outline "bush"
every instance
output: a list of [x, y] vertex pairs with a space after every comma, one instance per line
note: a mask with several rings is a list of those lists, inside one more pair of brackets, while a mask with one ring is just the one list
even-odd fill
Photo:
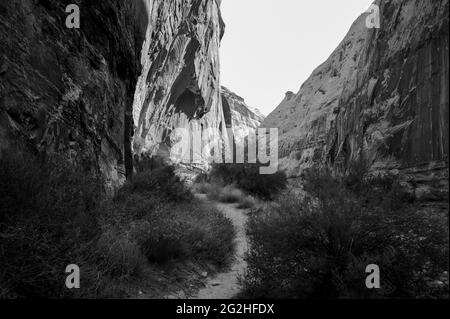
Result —
[[161, 207], [160, 211], [149, 211], [146, 216], [132, 222], [129, 231], [130, 235], [139, 245], [142, 251], [150, 262], [162, 264], [172, 260], [201, 260], [223, 266], [227, 263], [233, 249], [234, 229], [230, 221], [214, 208], [193, 199], [190, 203], [177, 204]]
[[140, 172], [120, 190], [114, 200], [106, 202], [101, 211], [108, 212], [101, 217], [124, 234], [128, 234], [132, 241], [137, 243], [140, 249], [150, 263], [163, 264], [175, 260], [197, 260], [213, 263], [221, 266], [225, 265], [232, 251], [234, 234], [234, 229], [230, 221], [214, 208], [195, 199], [187, 188], [174, 173], [173, 167], [163, 166], [150, 171]]
[[[380, 181], [369, 191], [371, 183], [369, 177], [356, 174], [348, 184], [348, 176], [333, 175], [328, 169], [314, 168], [305, 174], [304, 188], [309, 194], [302, 197], [292, 193], [286, 193], [267, 207], [261, 208], [250, 216], [248, 228], [251, 250], [248, 255], [248, 271], [244, 281], [244, 296], [255, 298], [404, 298], [437, 297], [448, 294], [448, 285], [437, 290], [430, 287], [429, 281], [440, 277], [448, 268], [448, 217], [415, 208], [406, 201], [392, 205], [392, 199], [397, 192], [395, 179]], [[382, 273], [382, 290], [370, 290], [365, 287], [365, 267], [370, 264], [378, 264]], [[361, 187], [353, 188], [357, 183]]]
[[203, 181], [193, 184], [192, 189], [194, 193], [203, 194], [207, 195], [207, 199], [214, 201], [219, 201], [225, 203], [239, 203], [238, 208], [241, 209], [248, 209], [253, 208], [257, 205], [257, 200], [252, 196], [247, 195], [242, 191], [233, 185], [229, 185], [223, 186], [216, 183], [213, 184]]
[[192, 194], [184, 184], [180, 180], [178, 176], [176, 176], [174, 167], [170, 166], [163, 166], [150, 171], [140, 172], [134, 175], [132, 181], [128, 181], [119, 193], [119, 196], [128, 196], [134, 193], [152, 196], [158, 196], [170, 202], [178, 202], [187, 201], [192, 199]]
[[[126, 296], [126, 285], [137, 279], [144, 280], [143, 269], [162, 264], [174, 259], [187, 260], [197, 263], [213, 263], [219, 266], [225, 266], [233, 250], [234, 229], [230, 221], [214, 208], [195, 200], [169, 167], [159, 167], [150, 172], [139, 172], [132, 181], [126, 183], [113, 199], [104, 198], [103, 182], [95, 172], [82, 172], [62, 157], [48, 159], [44, 165], [35, 157], [29, 154], [21, 155], [17, 152], [0, 156], [0, 261], [0, 297], [9, 298], [36, 297], [42, 298], [107, 297], [115, 298]], [[72, 292], [64, 287], [66, 276], [64, 272], [68, 264], [77, 264], [82, 270], [82, 288]]]
[[254, 197], [250, 196], [245, 196], [240, 200], [238, 208], [241, 209], [251, 209], [256, 207], [257, 203], [256, 199]]
[[224, 203], [237, 203], [242, 201], [245, 196], [243, 192], [231, 185], [228, 185], [223, 188], [220, 198], [220, 201]]
[[205, 188], [206, 194], [208, 199], [212, 201], [218, 201], [224, 203], [230, 203], [228, 204], [238, 203], [242, 202], [246, 196], [243, 192], [235, 187], [236, 186], [230, 185], [223, 186], [216, 184], [210, 184]]
[[221, 193], [223, 186], [221, 186], [217, 184], [209, 184], [209, 188], [207, 194], [207, 198], [212, 201], [219, 201], [220, 199]]
[[254, 164], [214, 164], [211, 173], [211, 179], [216, 182], [228, 185], [234, 185], [252, 195], [268, 200], [275, 198], [283, 190], [287, 188], [287, 178], [284, 172], [279, 171], [271, 175], [264, 175], [260, 174], [260, 165]]
[[193, 184], [192, 189], [192, 190], [194, 193], [203, 194], [208, 194], [211, 188], [211, 184], [210, 184], [206, 182], [200, 182]]
[[3, 153], [0, 160], [1, 173], [0, 180], [0, 239], [0, 286], [14, 297], [61, 297], [68, 294], [68, 290], [64, 288], [64, 270], [70, 263], [86, 263], [86, 251], [94, 250], [96, 237], [100, 229], [93, 212], [102, 191], [102, 182], [95, 173], [82, 173], [62, 157], [49, 158], [44, 165], [34, 155], [15, 152]]
[[102, 260], [101, 267], [103, 272], [114, 278], [127, 278], [138, 277], [141, 275], [146, 263], [145, 257], [136, 243], [125, 234], [118, 233], [111, 229], [108, 229], [103, 232], [97, 243], [98, 257]]

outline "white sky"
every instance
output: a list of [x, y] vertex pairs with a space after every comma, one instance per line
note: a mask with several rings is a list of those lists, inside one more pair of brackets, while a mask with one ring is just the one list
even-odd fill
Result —
[[244, 98], [249, 106], [258, 107], [266, 116], [278, 106], [287, 91], [297, 92], [304, 81], [309, 77], [313, 70], [327, 59], [345, 36], [352, 24], [360, 14], [368, 9], [373, 0], [347, 0], [343, 1], [329, 0], [223, 0], [221, 7], [223, 17], [226, 24], [225, 36], [222, 41], [221, 50], [221, 78], [222, 84]]

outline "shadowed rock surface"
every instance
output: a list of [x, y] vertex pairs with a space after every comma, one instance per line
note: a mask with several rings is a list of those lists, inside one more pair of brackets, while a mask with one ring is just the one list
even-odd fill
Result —
[[[39, 154], [59, 153], [67, 155], [84, 170], [102, 172], [110, 188], [118, 186], [132, 170], [132, 159], [130, 139], [132, 134], [131, 112], [135, 87], [140, 69], [139, 58], [148, 18], [142, 0], [125, 1], [119, 0], [100, 1], [70, 0], [13, 0], [0, 1], [0, 149], [7, 149], [19, 143]], [[67, 29], [65, 22], [68, 15], [65, 11], [67, 5], [73, 3], [80, 5], [81, 29]]]
[[343, 169], [347, 168], [349, 162], [363, 155], [373, 164], [373, 170], [398, 172], [418, 198], [442, 200], [448, 198], [449, 60], [448, 39], [449, 0], [427, 1], [414, 0], [400, 1], [375, 1], [381, 8], [381, 29], [368, 29], [365, 24], [367, 13], [358, 18], [343, 41], [326, 62], [316, 69], [297, 94], [289, 92], [275, 111], [266, 118], [262, 126], [280, 128], [280, 153], [283, 158], [281, 163], [291, 176], [298, 176], [304, 168], [318, 162], [326, 162]]

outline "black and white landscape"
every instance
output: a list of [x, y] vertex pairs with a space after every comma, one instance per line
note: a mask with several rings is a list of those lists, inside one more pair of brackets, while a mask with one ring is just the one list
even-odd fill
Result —
[[221, 82], [220, 48], [227, 24], [221, 13], [221, 0], [0, 0], [0, 299], [31, 298], [242, 299], [445, 299], [449, 298], [449, 182], [449, 0], [376, 0], [369, 11], [357, 16], [346, 36], [323, 64], [317, 67], [297, 92], [288, 91], [278, 106], [267, 116]]

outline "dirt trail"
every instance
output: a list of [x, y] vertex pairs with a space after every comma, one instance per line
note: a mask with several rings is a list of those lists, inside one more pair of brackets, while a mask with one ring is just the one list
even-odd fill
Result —
[[[236, 230], [236, 245], [235, 258], [230, 268], [227, 272], [217, 274], [213, 277], [207, 279], [206, 286], [199, 291], [197, 295], [191, 297], [191, 299], [231, 299], [239, 293], [241, 288], [238, 281], [240, 276], [244, 275], [247, 265], [244, 258], [248, 248], [248, 244], [246, 235], [245, 226], [247, 219], [246, 210], [238, 209], [236, 204], [232, 204], [214, 203], [219, 210], [228, 218], [231, 220]], [[203, 195], [195, 195], [199, 198], [206, 201], [209, 200]]]

